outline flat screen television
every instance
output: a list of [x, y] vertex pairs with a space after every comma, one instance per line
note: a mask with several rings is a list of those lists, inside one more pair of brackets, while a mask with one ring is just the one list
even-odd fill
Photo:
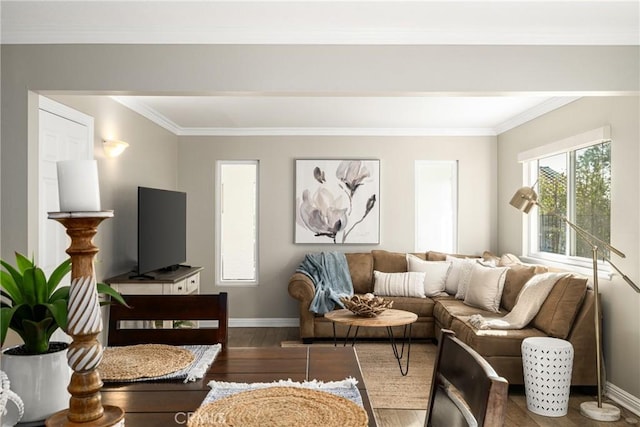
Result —
[[177, 269], [181, 263], [186, 262], [186, 193], [182, 192], [143, 187], [138, 187], [138, 259], [137, 274], [141, 275], [158, 270], [168, 271]]

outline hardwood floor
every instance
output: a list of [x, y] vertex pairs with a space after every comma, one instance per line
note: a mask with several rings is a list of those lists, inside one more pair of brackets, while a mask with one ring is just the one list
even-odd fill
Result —
[[[509, 392], [509, 399], [505, 426], [526, 427], [592, 427], [601, 426], [618, 427], [639, 426], [640, 417], [617, 405], [621, 409], [622, 415], [620, 420], [616, 422], [598, 423], [580, 415], [579, 407], [581, 402], [595, 400], [593, 396], [572, 390], [568, 414], [563, 417], [545, 417], [532, 413], [527, 410], [524, 388], [520, 386], [511, 386]], [[260, 347], [279, 346], [282, 341], [297, 340], [299, 337], [297, 328], [230, 328], [228, 346], [233, 347]], [[374, 409], [380, 427], [423, 427], [426, 414], [426, 410]]]

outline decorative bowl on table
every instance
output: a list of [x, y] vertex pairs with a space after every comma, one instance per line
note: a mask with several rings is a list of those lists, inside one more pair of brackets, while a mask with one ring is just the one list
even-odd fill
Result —
[[354, 295], [351, 297], [341, 297], [340, 300], [348, 310], [359, 316], [366, 317], [375, 317], [387, 309], [391, 308], [394, 302], [369, 293], [362, 295]]

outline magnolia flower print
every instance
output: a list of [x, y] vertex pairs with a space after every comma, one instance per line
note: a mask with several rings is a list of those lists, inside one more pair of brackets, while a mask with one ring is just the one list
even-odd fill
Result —
[[[324, 236], [332, 239], [335, 244], [341, 232], [340, 242], [344, 244], [353, 229], [364, 221], [374, 207], [377, 201], [375, 192], [365, 199], [366, 195], [361, 193], [365, 191], [367, 182], [371, 182], [371, 172], [364, 161], [353, 160], [355, 161], [340, 161], [335, 170], [335, 181], [327, 182], [327, 175], [321, 167], [316, 165], [311, 172], [317, 187], [313, 195], [310, 189], [305, 189], [302, 194], [302, 199], [298, 201], [297, 222], [317, 237]], [[351, 218], [352, 214], [357, 217]]]
[[369, 171], [362, 161], [342, 161], [339, 165], [336, 171], [336, 176], [345, 186], [350, 199], [352, 199], [355, 192], [363, 184], [365, 179], [370, 177], [370, 173]]
[[313, 171], [314, 177], [318, 182], [322, 184], [326, 182], [324, 171], [323, 171], [318, 167], [316, 166]]
[[356, 226], [362, 222], [373, 208], [375, 206], [376, 198], [375, 194], [372, 194], [367, 201], [364, 215], [356, 222], [352, 225], [350, 229], [345, 231], [343, 234], [342, 242], [343, 244], [346, 240], [346, 239], [349, 234]]
[[342, 206], [343, 202], [340, 196], [335, 198], [331, 192], [322, 186], [311, 196], [308, 189], [303, 191], [301, 203], [299, 207], [299, 215], [298, 219], [299, 223], [309, 230], [315, 233], [315, 236], [325, 236], [331, 238], [335, 244], [337, 233], [345, 228], [347, 224], [347, 208]]

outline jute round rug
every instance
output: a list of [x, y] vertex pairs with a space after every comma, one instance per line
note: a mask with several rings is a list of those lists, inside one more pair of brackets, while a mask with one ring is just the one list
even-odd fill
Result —
[[[437, 348], [436, 344], [412, 343], [408, 376], [402, 376], [396, 360], [393, 355], [389, 342], [370, 343], [356, 343], [355, 347], [370, 400], [373, 408], [384, 409], [413, 409], [424, 410], [427, 406], [433, 369]], [[285, 341], [280, 344], [284, 347], [305, 346], [301, 342], [293, 341]], [[310, 346], [334, 346], [330, 343], [315, 343]], [[402, 362], [404, 367], [405, 358]], [[342, 345], [339, 341], [338, 345]]]
[[103, 381], [114, 381], [133, 380], [143, 378], [152, 378], [176, 372], [189, 366], [195, 358], [193, 353], [180, 347], [157, 344], [143, 344], [137, 345], [105, 348], [102, 360], [98, 370]]
[[187, 427], [277, 427], [294, 426], [317, 427], [366, 427], [368, 423], [368, 416], [364, 409], [348, 399], [326, 392], [296, 387], [270, 387], [262, 389], [257, 389], [238, 393], [204, 405], [197, 409], [189, 418]]

